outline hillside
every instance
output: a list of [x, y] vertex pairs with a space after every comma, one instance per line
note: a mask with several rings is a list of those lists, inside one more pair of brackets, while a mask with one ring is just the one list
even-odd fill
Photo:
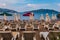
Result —
[[46, 9], [41, 9], [37, 10], [27, 11], [28, 12], [38, 13], [42, 14], [40, 13], [46, 14], [47, 13], [52, 14], [52, 13], [56, 14], [60, 13], [60, 12], [54, 10]]
[[8, 9], [0, 8], [0, 14], [2, 12], [13, 13], [19, 13], [19, 12], [12, 10]]

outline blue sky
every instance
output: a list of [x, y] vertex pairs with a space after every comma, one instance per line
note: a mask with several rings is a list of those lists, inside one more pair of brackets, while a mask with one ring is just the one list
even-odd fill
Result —
[[60, 11], [60, 0], [0, 0], [0, 8], [5, 8], [15, 10], [19, 12], [27, 11], [40, 9], [53, 9], [57, 11]]

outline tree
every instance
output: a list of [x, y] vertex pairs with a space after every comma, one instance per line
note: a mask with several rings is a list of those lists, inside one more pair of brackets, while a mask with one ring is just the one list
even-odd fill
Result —
[[60, 19], [60, 14], [57, 14], [57, 18]]
[[7, 16], [11, 16], [13, 15], [6, 12], [4, 12], [0, 14], [2, 16], [4, 16], [4, 14]]

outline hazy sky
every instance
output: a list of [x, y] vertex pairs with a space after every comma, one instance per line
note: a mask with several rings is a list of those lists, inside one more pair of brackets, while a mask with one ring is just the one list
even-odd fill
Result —
[[60, 0], [0, 0], [0, 8], [5, 8], [15, 10], [21, 12], [22, 11], [26, 11], [39, 9], [53, 9], [59, 11], [60, 11]]

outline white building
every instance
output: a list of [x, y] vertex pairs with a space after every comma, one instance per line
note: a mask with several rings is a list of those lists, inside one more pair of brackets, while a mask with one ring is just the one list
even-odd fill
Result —
[[45, 22], [46, 20], [46, 22], [50, 22], [51, 20], [47, 12], [46, 14]]
[[43, 14], [41, 14], [40, 19], [40, 20], [44, 20], [44, 18]]
[[28, 16], [30, 16], [30, 20], [34, 20], [34, 16], [33, 15], [35, 14], [32, 13]]
[[7, 20], [7, 17], [4, 13], [4, 20]]
[[18, 21], [18, 17], [16, 13], [14, 15], [14, 21]]
[[56, 14], [52, 14], [52, 20], [56, 20], [57, 19]]

